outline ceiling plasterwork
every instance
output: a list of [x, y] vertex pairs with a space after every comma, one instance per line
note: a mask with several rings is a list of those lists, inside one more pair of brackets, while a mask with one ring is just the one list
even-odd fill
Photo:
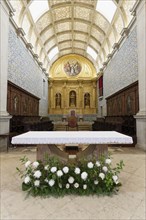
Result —
[[[122, 30], [128, 26], [133, 17], [130, 10], [133, 7], [137, 0], [108, 0], [108, 8], [110, 4], [112, 8], [107, 10], [104, 0], [39, 0], [9, 0], [15, 11], [13, 18], [17, 25], [25, 31], [26, 40], [33, 45], [34, 54], [37, 54], [44, 67], [48, 70], [54, 61], [63, 55], [77, 53], [91, 60], [98, 72], [108, 57], [108, 54], [112, 52], [113, 45], [120, 39]], [[110, 21], [106, 13], [113, 13]], [[52, 54], [54, 47], [57, 54]], [[94, 56], [89, 52], [91, 51], [95, 52]], [[104, 1], [104, 9], [102, 6], [103, 1]], [[51, 57], [51, 60], [48, 58]]]

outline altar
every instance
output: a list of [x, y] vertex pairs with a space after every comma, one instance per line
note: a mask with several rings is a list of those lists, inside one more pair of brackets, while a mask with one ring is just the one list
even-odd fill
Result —
[[[133, 142], [132, 138], [129, 136], [113, 131], [30, 131], [12, 138], [12, 144], [15, 145], [37, 145], [37, 159], [42, 159], [46, 151], [48, 154], [51, 152], [52, 148], [55, 148], [55, 145], [59, 145], [62, 144], [72, 146], [79, 144], [85, 144], [90, 146], [90, 148], [94, 148], [94, 151], [98, 153], [106, 153], [108, 149], [108, 145], [111, 144], [132, 144]], [[56, 151], [56, 154], [58, 154], [58, 151]]]

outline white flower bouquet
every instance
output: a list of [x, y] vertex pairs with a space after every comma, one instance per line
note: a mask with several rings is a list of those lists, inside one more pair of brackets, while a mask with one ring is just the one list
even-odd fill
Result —
[[23, 180], [22, 185], [22, 190], [26, 191], [34, 196], [50, 196], [48, 195], [57, 196], [62, 196], [66, 194], [73, 194], [84, 195], [97, 194], [95, 195], [104, 194], [109, 195], [112, 193], [116, 193], [121, 185], [118, 175], [122, 169], [124, 165], [123, 161], [119, 162], [116, 167], [112, 168], [112, 161], [109, 156], [107, 157], [102, 156], [98, 161], [94, 158], [89, 161], [87, 160], [77, 161], [73, 163], [64, 163], [60, 161], [57, 158], [53, 157], [48, 158], [44, 164], [40, 161], [36, 161], [32, 162], [25, 157], [20, 160], [24, 166], [24, 170], [23, 171], [18, 168], [16, 168], [20, 175]]

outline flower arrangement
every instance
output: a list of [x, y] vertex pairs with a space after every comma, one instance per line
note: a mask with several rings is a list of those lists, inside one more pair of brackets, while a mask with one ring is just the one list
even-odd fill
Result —
[[22, 185], [22, 190], [26, 191], [30, 194], [34, 196], [50, 196], [48, 195], [57, 196], [62, 196], [66, 194], [73, 194], [84, 195], [97, 194], [95, 195], [104, 194], [109, 195], [113, 193], [116, 193], [121, 185], [118, 175], [122, 169], [124, 165], [123, 161], [120, 161], [115, 168], [110, 167], [112, 161], [109, 156], [107, 157], [102, 156], [99, 160], [94, 159], [90, 160], [83, 160], [74, 162], [69, 162], [66, 164], [62, 162], [58, 159], [54, 157], [47, 158], [45, 164], [40, 161], [31, 162], [25, 157], [21, 158], [20, 160], [22, 164], [25, 168], [25, 170], [21, 170], [18, 168], [16, 168], [19, 174], [23, 180]]

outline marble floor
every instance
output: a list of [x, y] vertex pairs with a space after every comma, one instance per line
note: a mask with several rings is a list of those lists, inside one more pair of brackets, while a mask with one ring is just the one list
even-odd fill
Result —
[[0, 162], [1, 191], [0, 206], [1, 220], [25, 220], [23, 219], [32, 220], [39, 220], [52, 219], [50, 220], [60, 219], [64, 220], [68, 219], [72, 220], [76, 219], [80, 220], [82, 219], [86, 220], [88, 219], [93, 220], [95, 219], [100, 220], [104, 219], [107, 220], [129, 220], [127, 219], [139, 220], [146, 219], [146, 211], [145, 207], [146, 199], [146, 154], [141, 150], [134, 148], [111, 148], [108, 150], [112, 153], [113, 163], [119, 162], [122, 158], [125, 164], [124, 170], [120, 173], [120, 179], [123, 185], [117, 195], [111, 197], [105, 196], [96, 197], [98, 196], [85, 196], [81, 197], [77, 196], [66, 196], [62, 198], [40, 198], [26, 197], [26, 193], [21, 191], [21, 180], [16, 171], [16, 167], [20, 167], [20, 163], [19, 159], [25, 155], [31, 160], [35, 160], [36, 154], [36, 148], [17, 148], [15, 149], [10, 149], [9, 153], [1, 153]]

